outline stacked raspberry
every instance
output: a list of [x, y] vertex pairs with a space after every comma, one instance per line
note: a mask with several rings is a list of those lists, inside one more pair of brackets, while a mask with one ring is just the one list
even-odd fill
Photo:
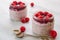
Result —
[[26, 9], [25, 3], [21, 2], [13, 1], [13, 2], [10, 7], [10, 9], [19, 11], [20, 10], [24, 9], [25, 7]]
[[44, 12], [40, 11], [35, 14], [33, 19], [37, 21], [37, 22], [44, 23], [53, 22], [54, 20], [53, 15], [48, 12]]

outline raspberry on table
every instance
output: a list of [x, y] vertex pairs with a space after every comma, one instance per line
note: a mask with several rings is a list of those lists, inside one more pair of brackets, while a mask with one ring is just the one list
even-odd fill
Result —
[[33, 1], [30, 5], [31, 5], [32, 8], [34, 5]]
[[22, 18], [21, 21], [22, 23], [26, 23], [29, 22], [30, 19], [27, 17], [26, 18]]
[[26, 28], [23, 26], [20, 27], [21, 32], [25, 32]]
[[52, 38], [56, 38], [57, 34], [58, 33], [54, 30], [52, 30], [50, 31], [50, 35]]

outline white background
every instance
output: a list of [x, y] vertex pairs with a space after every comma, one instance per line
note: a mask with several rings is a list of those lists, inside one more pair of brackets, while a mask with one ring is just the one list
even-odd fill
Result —
[[[17, 28], [15, 27], [19, 28], [17, 27], [22, 25], [18, 22], [18, 24], [16, 21], [17, 24], [11, 22], [9, 18], [9, 10], [8, 12], [9, 8], [8, 9], [10, 2], [14, 1], [12, 0], [0, 0], [0, 40], [16, 40], [11, 32], [12, 32], [12, 30], [14, 27]], [[60, 40], [59, 36], [60, 38], [60, 29], [59, 31], [60, 27], [60, 0], [22, 0], [27, 4], [25, 5], [29, 5], [29, 3], [34, 2], [35, 4], [47, 9], [53, 12], [54, 13], [55, 21], [55, 28], [53, 28], [57, 31], [58, 35], [56, 40]], [[17, 1], [18, 1], [19, 0], [17, 0]], [[33, 11], [32, 10], [32, 12], [33, 12]], [[25, 26], [26, 26], [26, 25], [25, 24]], [[29, 26], [29, 25], [28, 24], [28, 26]], [[28, 27], [27, 26], [27, 28], [28, 28]], [[11, 30], [11, 31], [10, 32], [10, 30]], [[33, 40], [33, 39], [32, 38], [32, 40]]]

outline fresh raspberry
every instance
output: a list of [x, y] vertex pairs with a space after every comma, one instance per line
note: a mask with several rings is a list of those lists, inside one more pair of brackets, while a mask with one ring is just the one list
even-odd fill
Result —
[[29, 18], [27, 16], [26, 18], [22, 18], [21, 21], [23, 23], [29, 22]]
[[31, 5], [32, 8], [34, 5], [33, 1], [30, 5]]
[[44, 17], [41, 15], [37, 17], [40, 18], [40, 19]]
[[17, 3], [20, 4], [26, 5], [24, 4], [26, 3], [24, 3], [20, 1], [20, 2]]
[[40, 16], [38, 15], [40, 14], [35, 14], [36, 17]]
[[23, 26], [20, 27], [21, 32], [25, 32], [26, 28]]
[[26, 23], [26, 22], [25, 18], [22, 18], [21, 21], [22, 23]]
[[17, 3], [19, 4], [23, 3], [21, 2], [21, 1]]
[[43, 23], [43, 16], [41, 14], [39, 17], [38, 15], [39, 22], [42, 23]]
[[51, 30], [50, 33], [49, 33], [52, 38], [56, 38], [57, 34], [58, 33], [54, 30]]
[[45, 14], [41, 11], [37, 12], [41, 14], [39, 15], [41, 15]]
[[13, 3], [10, 5], [17, 6], [15, 5], [17, 4]]
[[17, 5], [17, 1], [13, 1], [13, 3]]
[[24, 6], [25, 4], [26, 3], [21, 3], [17, 5], [21, 6], [19, 7], [23, 6], [21, 7], [26, 7]]
[[47, 16], [52, 17], [52, 14], [48, 14]]
[[29, 18], [27, 17], [25, 18], [26, 22], [29, 22]]
[[45, 17], [48, 13], [49, 12], [44, 12]]

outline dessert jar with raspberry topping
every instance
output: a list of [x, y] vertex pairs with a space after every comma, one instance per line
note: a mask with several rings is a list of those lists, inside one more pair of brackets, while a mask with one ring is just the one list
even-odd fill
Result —
[[37, 35], [38, 36], [40, 36], [49, 35], [50, 29], [51, 31], [54, 27], [54, 19], [53, 15], [48, 12], [44, 12], [40, 11], [38, 12], [33, 15], [32, 25], [32, 29], [33, 33]]
[[13, 20], [18, 21], [22, 20], [20, 19], [23, 18], [27, 16], [27, 8], [25, 4], [26, 3], [14, 1], [13, 2], [10, 6], [9, 8], [10, 18]]

